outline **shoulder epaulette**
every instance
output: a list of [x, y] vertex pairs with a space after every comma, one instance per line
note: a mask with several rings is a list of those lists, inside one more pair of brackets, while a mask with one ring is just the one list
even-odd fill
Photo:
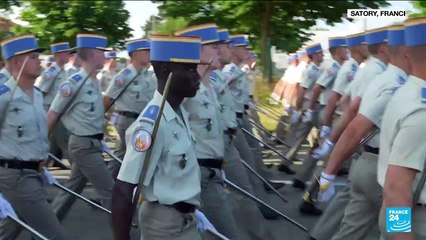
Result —
[[3, 84], [4, 85], [0, 85], [0, 96], [8, 92], [10, 89], [9, 87]]

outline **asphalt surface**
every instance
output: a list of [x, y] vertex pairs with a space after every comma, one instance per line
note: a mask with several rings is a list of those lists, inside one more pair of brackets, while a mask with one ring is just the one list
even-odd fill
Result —
[[[83, 201], [77, 200], [73, 206], [69, 214], [62, 223], [66, 231], [72, 239], [81, 240], [108, 240], [113, 239], [110, 225], [108, 215], [100, 210], [95, 209]], [[310, 230], [317, 221], [318, 216], [307, 216], [303, 215], [298, 212], [298, 207], [302, 200], [303, 191], [294, 189], [291, 185], [292, 177], [278, 171], [276, 167], [280, 162], [279, 157], [270, 150], [264, 150], [264, 164], [272, 164], [268, 171], [271, 171], [273, 176], [272, 180], [288, 184], [279, 190], [289, 202], [285, 203], [274, 194], [269, 194], [266, 199], [262, 199], [278, 210], [285, 214]], [[274, 220], [266, 220], [269, 231], [274, 235], [274, 239], [299, 240], [309, 239], [309, 235], [285, 219], [281, 218]], [[60, 182], [64, 182], [71, 173], [67, 170], [59, 170], [55, 168], [50, 169]], [[89, 198], [96, 198], [96, 194], [89, 182], [82, 195]], [[306, 142], [298, 153], [298, 159], [303, 159], [307, 156], [308, 146]], [[49, 197], [53, 198], [60, 190], [54, 187], [47, 187]], [[24, 231], [18, 239], [23, 240], [31, 239], [30, 233]], [[140, 239], [138, 229], [133, 229], [132, 235], [132, 239]], [[276, 148], [281, 152], [285, 154], [289, 149], [281, 145], [277, 145]], [[341, 178], [337, 187], [338, 191], [345, 182], [345, 178]], [[297, 160], [294, 167], [296, 171], [302, 162]], [[319, 161], [317, 171], [321, 171], [322, 162]], [[320, 209], [325, 209], [325, 205], [320, 205]], [[248, 236], [243, 236], [242, 239], [249, 239]], [[111, 147], [114, 144], [109, 143]]]

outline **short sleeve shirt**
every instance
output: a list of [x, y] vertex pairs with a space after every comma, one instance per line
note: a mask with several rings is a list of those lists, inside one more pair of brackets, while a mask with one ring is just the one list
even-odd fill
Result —
[[350, 58], [343, 64], [339, 71], [333, 84], [332, 91], [333, 91], [340, 94], [340, 95], [344, 95], [344, 93], [346, 89], [354, 78], [355, 74], [357, 71], [359, 66], [358, 62], [354, 59]]
[[[426, 81], [414, 76], [409, 76], [407, 81], [395, 94], [389, 103], [384, 114], [382, 123], [380, 139], [380, 150], [378, 166], [378, 181], [381, 186], [384, 186], [387, 169], [389, 165], [393, 165], [418, 170], [419, 172], [416, 177], [413, 186], [413, 191], [416, 188], [425, 165], [426, 153], [426, 129], [425, 125], [426, 119]], [[423, 188], [419, 202], [426, 205], [426, 188]]]
[[56, 63], [53, 63], [52, 65], [43, 72], [41, 76], [40, 81], [38, 81], [36, 85], [44, 94], [44, 101], [45, 109], [49, 109], [50, 106], [57, 93], [58, 93], [59, 87], [62, 83], [66, 81], [67, 77], [66, 78], [66, 73], [64, 69], [59, 67]]

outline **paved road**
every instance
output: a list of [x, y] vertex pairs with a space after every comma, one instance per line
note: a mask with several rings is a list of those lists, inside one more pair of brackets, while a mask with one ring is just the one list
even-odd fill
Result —
[[[64, 227], [72, 239], [81, 240], [112, 240], [112, 234], [107, 215], [99, 210], [94, 209], [84, 202], [78, 200], [71, 210], [68, 216], [63, 222]], [[289, 200], [289, 203], [283, 203], [279, 198], [272, 194], [267, 196], [270, 199], [263, 199], [274, 207], [286, 214], [309, 229], [315, 224], [317, 217], [306, 216], [302, 215], [298, 212], [298, 206], [301, 201], [303, 192], [293, 189], [289, 184], [279, 191]], [[272, 232], [276, 239], [297, 240], [302, 240], [309, 239], [308, 235], [284, 219], [267, 220], [269, 230]], [[291, 177], [277, 171], [275, 166], [269, 169], [273, 174], [273, 179], [287, 183], [291, 183]], [[277, 156], [268, 150], [264, 150], [264, 154], [267, 158], [264, 159], [265, 163], [278, 165], [280, 161]], [[52, 169], [53, 174], [63, 183], [69, 174], [69, 171], [63, 170]], [[89, 184], [82, 194], [87, 197], [96, 197], [93, 189]], [[48, 192], [51, 199], [60, 190], [53, 187], [48, 187]], [[306, 144], [299, 153], [300, 160], [307, 155]], [[18, 239], [23, 240], [31, 239], [27, 232], [23, 232]], [[133, 239], [139, 239], [138, 230], [134, 229], [133, 235]], [[282, 146], [277, 147], [284, 153], [289, 150]], [[297, 161], [295, 167], [300, 166], [301, 162]], [[247, 240], [247, 237], [242, 238]], [[319, 206], [323, 208], [326, 206]]]

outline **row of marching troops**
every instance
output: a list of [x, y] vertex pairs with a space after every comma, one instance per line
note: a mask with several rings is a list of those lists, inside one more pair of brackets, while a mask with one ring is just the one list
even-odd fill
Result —
[[[289, 124], [278, 124], [277, 134], [279, 140], [293, 141], [293, 147], [298, 149], [302, 140], [309, 136], [318, 137], [318, 141], [311, 141], [312, 149], [308, 158], [304, 160], [301, 167], [295, 172], [287, 160], [279, 166], [279, 170], [288, 174], [295, 174], [292, 186], [305, 192], [299, 210], [302, 214], [313, 215], [321, 215], [310, 234], [311, 239], [323, 240], [352, 239], [426, 239], [426, 190], [425, 186], [426, 174], [426, 51], [426, 16], [406, 20], [403, 24], [398, 24], [343, 37], [329, 38], [329, 50], [332, 59], [323, 62], [324, 55], [320, 43], [306, 47], [305, 52], [299, 52], [290, 57], [290, 65], [284, 75], [281, 83], [277, 84], [271, 97], [277, 100], [282, 100], [285, 108], [282, 120], [287, 119]], [[335, 187], [336, 175], [345, 167], [349, 168], [349, 180], [342, 190], [336, 193]], [[411, 221], [396, 220], [388, 217], [395, 210], [411, 210]], [[314, 172], [319, 160], [326, 160], [324, 170]], [[318, 202], [330, 202], [323, 212], [318, 206]], [[310, 179], [311, 185], [306, 187]], [[311, 129], [318, 129], [317, 133]]]
[[[229, 35], [228, 31], [211, 23], [186, 27], [172, 35], [152, 35], [149, 40], [139, 39], [128, 41], [126, 45], [131, 64], [115, 75], [103, 90], [97, 76], [104, 65], [107, 38], [98, 34], [78, 34], [76, 47], [71, 49], [67, 43], [52, 44], [51, 49], [56, 61], [41, 74], [39, 55], [44, 49], [39, 47], [33, 35], [16, 36], [3, 40], [1, 44], [5, 67], [1, 70], [0, 101], [0, 239], [14, 239], [24, 227], [43, 239], [72, 239], [59, 223], [65, 218], [76, 199], [84, 200], [108, 213], [115, 239], [130, 239], [131, 228], [137, 226], [143, 239], [275, 239], [264, 219], [281, 217], [307, 233], [306, 228], [264, 202], [270, 191], [287, 201], [277, 190], [283, 185], [267, 181], [270, 177], [263, 167], [261, 145], [251, 126], [258, 124], [252, 89], [254, 58], [245, 34]], [[313, 151], [294, 177], [293, 187], [304, 190], [312, 174], [314, 179], [305, 194], [299, 209], [304, 214], [321, 214], [317, 203], [332, 200], [310, 234], [313, 239], [365, 239], [369, 233], [379, 239], [379, 229], [385, 239], [422, 239], [426, 238], [424, 175], [426, 148], [426, 71], [426, 17], [409, 19], [403, 24], [329, 40], [329, 49], [332, 59], [321, 66], [323, 54], [319, 44], [306, 47], [306, 69], [301, 72], [301, 83], [295, 83], [296, 99], [286, 104], [294, 106], [288, 111], [290, 125], [280, 124], [276, 138], [293, 141], [291, 148], [296, 151], [313, 127], [321, 128], [320, 142], [312, 145]], [[388, 207], [412, 207], [412, 232], [388, 235], [385, 216]], [[46, 168], [48, 158], [64, 165], [52, 152], [50, 146], [55, 144], [64, 152], [68, 152], [72, 174], [62, 186]], [[115, 125], [121, 141], [114, 153], [104, 141], [105, 113], [111, 110], [118, 116]], [[335, 196], [334, 182], [338, 171], [347, 159], [351, 159], [354, 152], [360, 155], [350, 166], [350, 182]], [[80, 196], [87, 183], [91, 183], [99, 198], [99, 204]], [[49, 184], [63, 190], [48, 204], [44, 186]], [[313, 173], [318, 162], [330, 155], [327, 166], [318, 177]], [[285, 159], [278, 169], [292, 175], [292, 159]], [[339, 106], [343, 114], [332, 128], [334, 112]], [[103, 153], [114, 158], [106, 166]], [[357, 69], [363, 61], [366, 66]]]
[[[255, 58], [245, 34], [229, 35], [227, 29], [219, 28], [213, 23], [187, 27], [171, 35], [152, 35], [150, 39], [137, 39], [128, 41], [125, 46], [131, 60], [129, 65], [112, 77], [102, 90], [102, 79], [112, 75], [108, 61], [105, 68], [105, 58], [115, 58], [107, 47], [107, 38], [101, 34], [83, 33], [76, 35], [76, 45], [73, 49], [65, 42], [50, 45], [54, 61], [41, 73], [40, 55], [45, 49], [38, 46], [35, 36], [28, 34], [10, 37], [1, 42], [2, 54], [5, 64], [0, 74], [0, 239], [15, 239], [24, 228], [40, 239], [73, 239], [61, 225], [76, 200], [82, 200], [109, 214], [115, 239], [130, 239], [131, 227], [139, 227], [143, 239], [274, 239], [264, 220], [284, 215], [261, 200], [283, 185], [270, 182], [258, 173], [262, 159], [261, 147], [248, 122], [250, 106], [253, 102]], [[120, 138], [119, 145], [114, 153], [104, 140], [106, 115], [111, 110], [117, 116], [115, 126]], [[71, 174], [64, 184], [60, 183], [48, 169], [49, 161], [55, 161], [58, 166], [70, 168]], [[95, 202], [80, 195], [89, 181], [100, 198]], [[62, 190], [50, 202], [46, 193], [48, 184]], [[56, 152], [67, 155], [72, 167], [65, 164]], [[114, 159], [106, 164], [103, 157], [105, 153]], [[228, 187], [233, 187], [239, 194], [229, 193]]]

